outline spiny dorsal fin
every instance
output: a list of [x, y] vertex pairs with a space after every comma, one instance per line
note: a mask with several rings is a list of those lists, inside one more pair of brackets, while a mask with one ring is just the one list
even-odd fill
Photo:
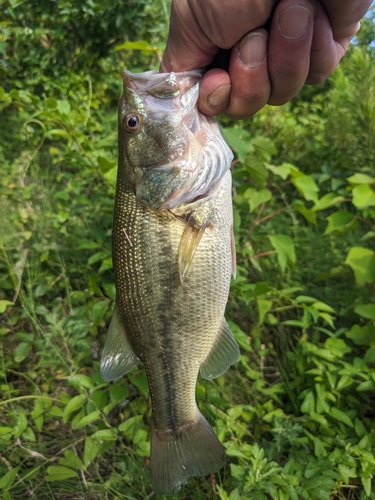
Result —
[[240, 353], [238, 345], [224, 317], [222, 323], [212, 348], [205, 361], [200, 365], [200, 372], [202, 377], [209, 380], [217, 377], [222, 374], [233, 364], [238, 360]]
[[207, 228], [207, 224], [197, 227], [195, 225], [195, 221], [193, 217], [189, 217], [184, 231], [181, 240], [179, 250], [179, 271], [180, 275], [181, 283], [183, 283], [190, 266], [199, 243], [200, 242], [206, 228]]
[[115, 306], [113, 317], [109, 326], [105, 344], [101, 359], [100, 370], [103, 380], [108, 382], [119, 378], [128, 372], [138, 364], [139, 360], [135, 354], [128, 340], [117, 310], [117, 306]]

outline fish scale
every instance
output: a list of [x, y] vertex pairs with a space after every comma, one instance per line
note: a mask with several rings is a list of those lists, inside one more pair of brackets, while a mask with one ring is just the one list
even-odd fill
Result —
[[[196, 97], [183, 99], [199, 80], [196, 72], [189, 72], [172, 79], [175, 88], [171, 94], [167, 76], [150, 74], [149, 80], [157, 80], [157, 98], [152, 93], [152, 87], [144, 88], [144, 78], [126, 73], [124, 94], [119, 109], [119, 166], [116, 193], [113, 235], [113, 256], [116, 285], [116, 306], [101, 360], [101, 370], [104, 380], [114, 380], [136, 366], [140, 359], [144, 364], [149, 385], [152, 407], [151, 434], [151, 476], [154, 490], [163, 493], [174, 493], [190, 476], [203, 475], [217, 471], [224, 463], [223, 447], [197, 407], [195, 390], [198, 373], [209, 379], [221, 374], [239, 357], [238, 347], [223, 317], [228, 295], [233, 265], [231, 183], [230, 167], [231, 153], [225, 144], [215, 121], [201, 117], [205, 132], [213, 130], [208, 140], [214, 147], [206, 152], [204, 143], [198, 157], [205, 159], [195, 167], [194, 154], [189, 153], [189, 143], [184, 144], [183, 139], [192, 135], [178, 128], [172, 140], [157, 134], [172, 127], [177, 121], [175, 114], [179, 112], [181, 116], [180, 126], [193, 123], [191, 113], [196, 112]], [[142, 147], [147, 148], [148, 134], [156, 134], [151, 144], [163, 143], [164, 167], [155, 174], [149, 150], [142, 159]], [[198, 199], [194, 192], [188, 192], [183, 203], [174, 202], [185, 187], [187, 175], [196, 176]], [[187, 168], [185, 154], [192, 158], [192, 167], [182, 176], [170, 175], [170, 169]], [[153, 188], [143, 200], [137, 196], [137, 181]], [[200, 179], [209, 184], [203, 197], [199, 189]], [[135, 96], [127, 91], [127, 85], [136, 86], [141, 91]], [[214, 169], [214, 161], [219, 163], [215, 174], [202, 172], [205, 168]], [[176, 182], [166, 189], [161, 181], [164, 170], [166, 182]], [[140, 126], [135, 131], [126, 123], [127, 118]], [[153, 100], [151, 116], [146, 115], [151, 96]], [[162, 108], [159, 115], [156, 111], [160, 100]], [[180, 86], [180, 96], [176, 92], [176, 81]], [[176, 155], [176, 147], [180, 148], [182, 156]], [[166, 98], [161, 96], [165, 85]]]

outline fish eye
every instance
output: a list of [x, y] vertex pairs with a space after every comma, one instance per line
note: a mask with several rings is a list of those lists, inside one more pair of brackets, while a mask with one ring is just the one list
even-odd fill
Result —
[[124, 128], [130, 133], [134, 133], [135, 132], [139, 129], [140, 125], [140, 118], [137, 114], [133, 113], [129, 113], [131, 114], [126, 115], [123, 121]]

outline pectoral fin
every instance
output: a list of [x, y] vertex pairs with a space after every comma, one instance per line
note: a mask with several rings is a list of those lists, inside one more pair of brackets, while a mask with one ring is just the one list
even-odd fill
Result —
[[135, 354], [127, 338], [116, 307], [115, 305], [114, 313], [109, 327], [105, 344], [101, 359], [100, 370], [103, 380], [108, 381], [116, 380], [128, 372], [138, 364], [139, 360]]
[[240, 353], [238, 345], [224, 317], [221, 326], [210, 352], [205, 361], [200, 365], [200, 372], [202, 377], [209, 380], [217, 377], [222, 374], [233, 364], [238, 360]]
[[179, 271], [180, 275], [181, 283], [183, 283], [190, 266], [199, 243], [202, 237], [207, 226], [207, 224], [197, 227], [195, 225], [194, 217], [190, 217], [187, 222], [186, 226], [181, 239], [179, 250]]

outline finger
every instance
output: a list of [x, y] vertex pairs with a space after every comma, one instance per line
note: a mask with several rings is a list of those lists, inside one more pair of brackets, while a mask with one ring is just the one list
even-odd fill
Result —
[[372, 3], [372, 0], [352, 0], [348, 2], [340, 0], [320, 0], [320, 2], [324, 8], [328, 16], [333, 33], [333, 37], [335, 40], [346, 39], [350, 40], [355, 35], [359, 28], [359, 22], [365, 15]]
[[267, 49], [268, 33], [263, 29], [258, 29], [249, 33], [238, 43], [232, 49], [229, 67], [229, 73], [231, 84], [231, 92], [229, 104], [225, 112], [230, 117], [234, 119], [242, 119], [253, 115], [267, 103], [271, 89], [267, 66]]
[[310, 68], [306, 83], [310, 85], [315, 85], [325, 80], [334, 70], [339, 63], [345, 52], [349, 41], [347, 43], [345, 47], [333, 39], [332, 28], [327, 14], [319, 1], [314, 0], [314, 30], [310, 58]]
[[231, 91], [231, 83], [229, 73], [223, 69], [214, 68], [208, 71], [204, 76], [201, 83], [198, 104], [198, 108], [201, 113], [211, 116], [224, 112], [228, 105]]
[[161, 67], [161, 71], [185, 71], [199, 68], [209, 65], [212, 61], [219, 48], [224, 49], [230, 49], [248, 32], [265, 24], [272, 13], [274, 6], [279, 0], [236, 0], [235, 2], [211, 0], [200, 1], [196, 0], [173, 0], [172, 5], [170, 27], [167, 44]]
[[282, 0], [276, 8], [271, 24], [268, 57], [268, 65], [272, 89], [268, 103], [272, 105], [281, 105], [293, 98], [303, 86], [308, 75], [310, 64], [310, 54], [313, 31], [313, 9], [311, 3], [307, 0]]

